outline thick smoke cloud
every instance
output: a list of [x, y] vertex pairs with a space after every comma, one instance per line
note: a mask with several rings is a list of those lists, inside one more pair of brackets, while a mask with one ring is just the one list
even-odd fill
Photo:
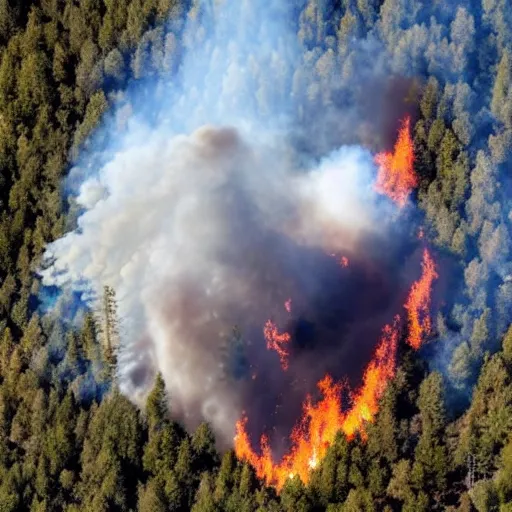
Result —
[[[210, 420], [226, 442], [231, 442], [235, 423], [244, 409], [254, 411], [254, 429], [276, 427], [276, 436], [287, 434], [306, 392], [313, 392], [315, 383], [327, 370], [334, 376], [357, 380], [378, 339], [380, 329], [397, 312], [412, 278], [407, 263], [416, 250], [392, 220], [399, 214], [372, 189], [375, 172], [371, 151], [358, 145], [340, 146], [344, 142], [365, 139], [350, 129], [340, 112], [340, 130], [332, 131], [332, 117], [322, 126], [322, 112], [308, 113], [309, 125], [298, 113], [318, 84], [313, 80], [307, 88], [299, 72], [303, 56], [283, 1], [263, 6], [256, 2], [199, 3], [188, 15], [179, 71], [170, 81], [162, 81], [132, 93], [133, 114], [122, 131], [112, 122], [105, 127], [107, 144], [84, 155], [71, 177], [85, 176], [75, 199], [82, 210], [77, 229], [48, 246], [44, 284], [79, 290], [90, 304], [105, 284], [116, 289], [123, 337], [119, 363], [120, 388], [135, 400], [143, 400], [158, 370], [164, 375], [172, 401], [172, 410], [192, 427], [203, 419]], [[293, 336], [289, 372], [281, 372], [277, 355], [266, 350], [262, 328], [268, 317]], [[233, 327], [240, 331], [242, 353], [233, 355]], [[341, 267], [336, 260], [343, 255], [351, 261], [348, 269]], [[292, 299], [291, 315], [283, 306], [288, 297]], [[92, 162], [105, 161], [98, 169], [90, 169]], [[346, 107], [347, 118], [353, 118], [355, 109]]]

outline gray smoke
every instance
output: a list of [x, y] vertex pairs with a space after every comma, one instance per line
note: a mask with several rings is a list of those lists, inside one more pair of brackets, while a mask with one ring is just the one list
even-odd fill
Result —
[[[119, 371], [121, 390], [140, 402], [151, 387], [155, 371], [162, 371], [171, 397], [172, 410], [192, 425], [207, 418], [228, 443], [242, 410], [253, 406], [265, 412], [262, 424], [268, 426], [271, 397], [281, 395], [286, 378], [299, 406], [304, 394], [325, 371], [354, 371], [362, 366], [376, 343], [379, 330], [403, 302], [403, 284], [409, 277], [401, 267], [400, 232], [389, 233], [397, 213], [388, 202], [377, 197], [372, 187], [375, 171], [371, 152], [357, 145], [333, 147], [362, 136], [347, 128], [356, 111], [346, 107], [347, 119], [339, 118], [341, 129], [332, 131], [335, 109], [327, 109], [329, 122], [323, 125], [320, 111], [309, 128], [299, 106], [304, 102], [311, 106], [327, 84], [312, 77], [307, 85], [301, 72], [308, 57], [300, 49], [288, 14], [280, 2], [267, 3], [230, 1], [196, 5], [189, 14], [184, 34], [184, 55], [179, 73], [170, 80], [162, 79], [141, 93], [132, 92], [132, 115], [122, 129], [110, 121], [103, 130], [108, 143], [100, 148], [93, 145], [70, 175], [82, 180], [75, 200], [82, 209], [77, 228], [49, 246], [46, 253], [47, 268], [43, 272], [44, 284], [73, 289], [92, 305], [104, 284], [116, 289], [123, 337]], [[298, 361], [284, 377], [275, 354], [266, 350], [261, 328], [269, 317], [294, 333]], [[224, 354], [234, 326], [240, 326], [250, 363], [246, 375], [233, 382]], [[354, 262], [354, 277], [346, 281], [331, 254], [344, 255]], [[322, 335], [326, 350], [301, 354], [301, 350]], [[294, 324], [282, 304], [292, 297]], [[309, 325], [316, 324], [316, 334], [306, 335]], [[254, 378], [263, 382], [255, 393]], [[364, 300], [361, 284], [369, 286]], [[91, 170], [92, 162], [106, 162]], [[322, 66], [331, 66], [327, 55]]]

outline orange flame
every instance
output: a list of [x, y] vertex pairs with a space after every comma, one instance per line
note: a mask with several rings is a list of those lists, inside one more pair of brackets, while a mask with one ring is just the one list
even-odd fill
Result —
[[424, 339], [431, 331], [430, 306], [433, 281], [438, 277], [433, 259], [426, 248], [423, 253], [422, 270], [422, 277], [412, 285], [408, 298], [404, 306], [408, 313], [408, 323], [409, 333], [407, 339], [407, 343], [416, 350], [420, 348]]
[[414, 152], [413, 143], [410, 132], [410, 117], [406, 117], [399, 131], [398, 138], [395, 144], [393, 153], [386, 152], [378, 153], [375, 157], [375, 162], [379, 167], [377, 179], [375, 187], [379, 193], [386, 195], [401, 207], [405, 205], [410, 192], [417, 186], [418, 180], [414, 170]]
[[384, 328], [382, 338], [373, 358], [364, 372], [363, 383], [360, 389], [352, 395], [352, 405], [348, 411], [342, 412], [341, 396], [342, 384], [333, 382], [330, 376], [324, 377], [317, 385], [323, 397], [314, 405], [308, 395], [304, 404], [302, 418], [292, 431], [291, 438], [291, 449], [283, 458], [280, 463], [274, 464], [266, 435], [262, 436], [260, 441], [261, 455], [257, 454], [252, 448], [246, 429], [247, 417], [244, 417], [236, 423], [235, 451], [239, 459], [246, 460], [255, 468], [257, 475], [271, 485], [275, 485], [279, 491], [288, 478], [298, 475], [305, 484], [309, 479], [309, 473], [325, 455], [328, 448], [333, 442], [338, 431], [343, 431], [348, 438], [352, 438], [358, 430], [364, 433], [365, 422], [372, 422], [378, 410], [378, 403], [388, 383], [395, 375], [395, 360], [398, 338], [398, 330], [399, 316], [392, 327], [388, 325]]
[[[315, 404], [309, 394], [304, 402], [302, 416], [293, 429], [290, 437], [291, 446], [280, 462], [274, 462], [267, 436], [261, 436], [259, 454], [253, 449], [246, 429], [248, 418], [244, 415], [236, 424], [236, 434], [234, 439], [235, 451], [238, 458], [250, 462], [259, 478], [281, 490], [288, 478], [298, 475], [304, 483], [308, 483], [311, 471], [324, 458], [329, 447], [334, 441], [337, 433], [341, 431], [351, 440], [358, 431], [365, 438], [365, 424], [373, 422], [378, 411], [380, 399], [396, 371], [396, 356], [400, 327], [400, 318], [397, 314], [392, 326], [386, 324], [374, 355], [365, 370], [361, 387], [351, 395], [351, 405], [343, 411], [341, 395], [344, 385], [327, 375], [317, 384], [321, 397]], [[400, 206], [404, 206], [412, 189], [417, 186], [417, 179], [413, 166], [414, 162], [413, 145], [410, 133], [410, 117], [403, 121], [393, 153], [380, 153], [374, 158], [379, 167], [376, 190], [388, 196]], [[416, 349], [420, 347], [424, 337], [430, 332], [431, 326], [429, 311], [433, 281], [438, 277], [433, 259], [425, 248], [423, 257], [421, 278], [412, 285], [405, 307], [407, 312], [409, 328], [407, 342]], [[279, 355], [283, 369], [288, 367], [288, 352], [287, 345], [290, 341], [290, 335], [286, 333], [280, 334], [275, 324], [269, 319], [263, 329], [268, 348], [275, 350]], [[349, 259], [332, 254], [343, 268], [349, 265]], [[291, 312], [291, 299], [284, 303], [287, 311]], [[422, 229], [418, 237], [423, 238]]]
[[288, 360], [289, 354], [287, 346], [291, 340], [291, 336], [285, 332], [280, 334], [275, 323], [269, 320], [265, 324], [263, 332], [267, 345], [267, 349], [276, 351], [280, 359], [282, 370], [288, 370]]
[[339, 256], [335, 253], [331, 253], [330, 256], [337, 259], [340, 266], [344, 268], [348, 267], [349, 265], [349, 259], [345, 256]]
[[292, 301], [292, 299], [290, 298], [285, 301], [284, 306], [287, 312], [290, 313], [291, 313]]

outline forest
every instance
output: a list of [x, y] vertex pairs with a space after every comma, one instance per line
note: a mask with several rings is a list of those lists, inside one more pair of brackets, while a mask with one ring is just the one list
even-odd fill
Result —
[[106, 285], [97, 310], [82, 310], [79, 321], [70, 321], [70, 310], [42, 307], [50, 292], [44, 291], [39, 271], [47, 245], [75, 228], [80, 207], [62, 190], [68, 173], [92, 143], [105, 116], [126, 99], [122, 92], [176, 74], [187, 38], [180, 19], [196, 17], [202, 1], [158, 0], [0, 0], [0, 512], [100, 511], [287, 512], [425, 511], [512, 512], [512, 182], [512, 13], [506, 0], [302, 0], [294, 3], [294, 31], [305, 56], [290, 83], [275, 74], [284, 94], [304, 95], [300, 121], [307, 125], [309, 112], [324, 110], [335, 116], [356, 93], [356, 82], [372, 76], [372, 58], [358, 41], [377, 41], [390, 71], [407, 78], [398, 89], [402, 113], [411, 114], [415, 164], [420, 183], [413, 199], [424, 221], [425, 236], [438, 253], [449, 260], [462, 283], [433, 320], [433, 339], [423, 352], [401, 348], [395, 377], [383, 393], [375, 419], [351, 440], [340, 432], [306, 485], [295, 475], [279, 491], [257, 477], [254, 467], [236, 457], [233, 449], [219, 449], [214, 430], [206, 421], [190, 432], [173, 414], [173, 397], [159, 372], [142, 407], [121, 391], [116, 373], [117, 355], [116, 292]]

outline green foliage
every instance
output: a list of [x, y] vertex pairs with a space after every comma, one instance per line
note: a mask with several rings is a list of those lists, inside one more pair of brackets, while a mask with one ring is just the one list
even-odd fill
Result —
[[386, 391], [381, 401], [380, 408], [378, 412], [374, 427], [370, 431], [371, 436], [368, 442], [368, 448], [371, 455], [376, 456], [380, 455], [391, 464], [397, 459], [398, 453], [398, 446], [397, 442], [398, 432], [398, 427], [396, 415], [396, 392], [394, 386], [390, 386]]
[[440, 92], [440, 88], [438, 80], [434, 76], [430, 76], [423, 92], [423, 95], [420, 102], [420, 107], [423, 118], [427, 120], [433, 120], [435, 116], [437, 105], [439, 101]]
[[512, 324], [511, 324], [508, 329], [504, 337], [502, 342], [503, 356], [509, 365], [512, 363]]
[[165, 495], [157, 479], [150, 479], [145, 486], [141, 485], [138, 491], [138, 510], [141, 512], [165, 512], [167, 510]]
[[124, 80], [126, 75], [125, 72], [125, 64], [124, 59], [121, 53], [118, 49], [115, 48], [109, 52], [105, 58], [104, 65], [104, 71], [107, 76], [113, 78], [118, 83], [122, 83]]
[[281, 493], [281, 504], [285, 512], [308, 512], [311, 508], [304, 485], [298, 476], [296, 476], [287, 481]]
[[470, 496], [474, 506], [478, 512], [490, 512], [496, 509], [499, 502], [497, 497], [496, 490], [492, 481], [488, 480], [481, 480], [471, 489]]
[[472, 361], [471, 350], [466, 342], [462, 342], [454, 351], [452, 357], [449, 367], [450, 376], [457, 387], [463, 388], [468, 381], [472, 374]]
[[460, 461], [468, 452], [475, 456], [479, 474], [486, 477], [491, 475], [493, 471], [497, 469], [499, 464], [499, 453], [506, 443], [512, 426], [512, 385], [509, 371], [502, 356], [498, 354], [489, 359], [483, 366], [473, 397], [471, 405], [466, 414], [466, 421], [461, 433], [461, 440], [458, 455]]
[[86, 506], [103, 508], [113, 506], [124, 507], [128, 505], [130, 500], [135, 501], [134, 493], [140, 469], [140, 444], [141, 430], [138, 412], [134, 406], [125, 398], [115, 392], [111, 398], [103, 401], [89, 423], [83, 446], [82, 458], [82, 469], [77, 492], [80, 498]]
[[[46, 244], [74, 224], [76, 207], [62, 199], [61, 182], [71, 162], [88, 143], [110, 105], [129, 80], [176, 72], [184, 43], [175, 22], [172, 32], [164, 29], [166, 22], [185, 14], [190, 5], [173, 0], [47, 0], [27, 2], [0, 0], [0, 511], [160, 511], [169, 510], [267, 512], [325, 510], [332, 512], [457, 510], [461, 512], [512, 509], [512, 326], [512, 290], [509, 273], [511, 244], [510, 219], [502, 206], [510, 186], [507, 170], [512, 148], [512, 79], [510, 19], [508, 2], [484, 0], [480, 9], [454, 8], [450, 25], [442, 28], [441, 21], [450, 18], [448, 2], [432, 2], [433, 22], [427, 20], [427, 3], [392, 0], [342, 0], [327, 14], [326, 3], [310, 0], [297, 6], [297, 40], [306, 50], [308, 66], [295, 72], [292, 88], [299, 95], [305, 73], [314, 73], [315, 82], [306, 93], [315, 107], [346, 102], [362, 93], [353, 40], [369, 32], [389, 50], [391, 69], [404, 67], [413, 75], [424, 69], [421, 96], [408, 104], [419, 117], [414, 127], [415, 168], [420, 180], [419, 202], [425, 213], [425, 227], [438, 246], [459, 260], [465, 283], [464, 304], [445, 312], [437, 330], [447, 339], [452, 324], [460, 325], [448, 370], [451, 385], [465, 392], [480, 371], [469, 408], [454, 419], [446, 414], [444, 400], [446, 384], [437, 372], [426, 376], [409, 352], [404, 354], [394, 382], [385, 392], [373, 424], [367, 426], [365, 438], [349, 441], [340, 433], [306, 486], [296, 477], [288, 480], [280, 495], [260, 481], [250, 465], [240, 462], [229, 449], [220, 458], [212, 429], [204, 422], [190, 436], [172, 417], [172, 397], [167, 397], [163, 376], [158, 373], [143, 412], [121, 395], [112, 380], [116, 351], [115, 298], [109, 291], [101, 320], [88, 312], [77, 330], [51, 315], [38, 316], [34, 308], [40, 284], [36, 273]], [[225, 349], [225, 368], [228, 379], [243, 380], [249, 371], [246, 342], [235, 328]], [[466, 492], [467, 457], [475, 459], [475, 485]], [[197, 3], [192, 2], [189, 18], [200, 17]], [[333, 80], [338, 88], [333, 96], [328, 90]], [[286, 95], [290, 84], [281, 84]]]
[[220, 510], [217, 506], [215, 502], [213, 493], [214, 487], [212, 476], [207, 472], [203, 474], [196, 497], [195, 502], [191, 510], [193, 512], [215, 512]]
[[512, 93], [511, 87], [512, 69], [512, 64], [510, 60], [510, 55], [508, 50], [503, 52], [497, 71], [497, 75], [495, 80], [491, 103], [491, 109], [496, 118], [503, 122], [506, 126], [510, 128], [512, 121], [511, 122], [512, 117], [510, 97]]
[[148, 397], [146, 405], [146, 415], [148, 426], [150, 432], [161, 429], [168, 415], [167, 402], [167, 398], [165, 388], [165, 382], [161, 373], [158, 373], [152, 390]]
[[444, 398], [443, 400], [444, 387], [441, 375], [437, 373], [432, 373], [421, 383], [418, 401], [418, 406], [420, 411], [421, 429], [421, 434], [415, 450], [415, 459], [411, 472], [412, 484], [419, 491], [423, 490], [431, 497], [438, 499], [439, 493], [443, 493], [446, 489], [446, 478], [449, 465], [447, 452], [444, 440], [445, 424]]
[[74, 137], [74, 148], [77, 150], [85, 141], [89, 135], [97, 125], [102, 115], [108, 109], [108, 104], [105, 95], [102, 90], [92, 94], [86, 109], [84, 118], [81, 124], [76, 129]]
[[207, 423], [202, 423], [196, 430], [192, 436], [191, 443], [194, 454], [194, 461], [195, 471], [200, 473], [213, 467], [217, 467], [219, 463], [219, 459], [215, 444], [215, 439], [214, 434], [210, 427]]

